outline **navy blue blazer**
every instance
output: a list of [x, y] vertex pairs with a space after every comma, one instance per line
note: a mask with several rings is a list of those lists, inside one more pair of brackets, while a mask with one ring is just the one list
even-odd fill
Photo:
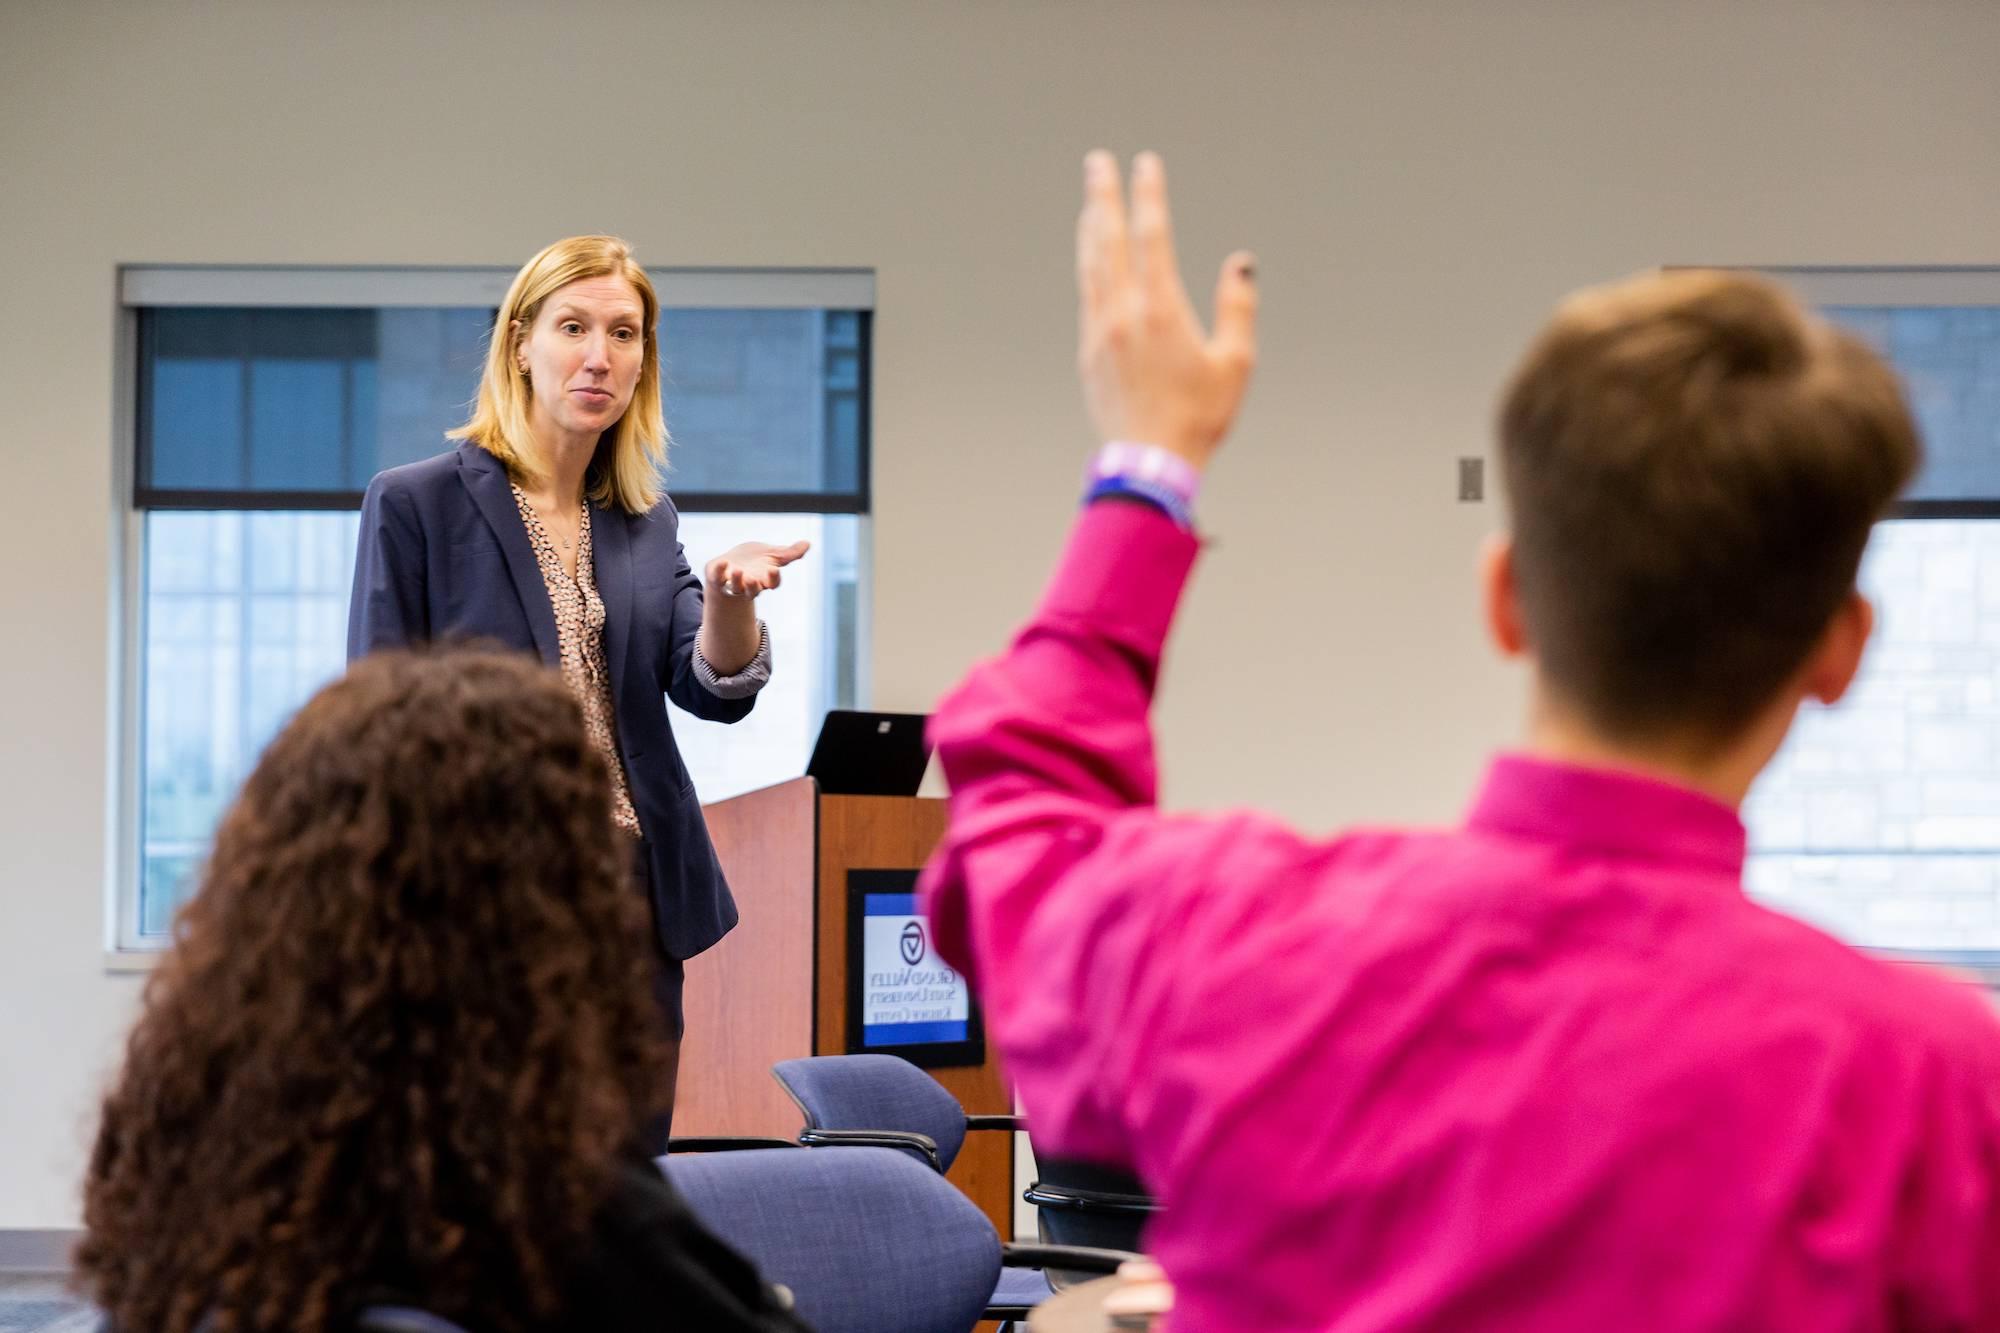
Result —
[[[697, 798], [672, 733], [665, 699], [704, 719], [731, 723], [751, 712], [755, 696], [731, 701], [708, 691], [692, 668], [703, 605], [702, 584], [678, 542], [678, 516], [666, 499], [644, 516], [594, 506], [591, 521], [595, 579], [606, 610], [604, 641], [618, 740], [633, 804], [649, 847], [654, 916], [661, 948], [682, 960], [711, 946], [736, 924], [737, 910], [710, 841]], [[461, 444], [451, 452], [382, 472], [372, 480], [363, 502], [348, 631], [349, 661], [377, 649], [445, 639], [477, 638], [535, 653], [550, 667], [559, 667], [559, 640], [553, 609], [503, 464], [475, 445]]]

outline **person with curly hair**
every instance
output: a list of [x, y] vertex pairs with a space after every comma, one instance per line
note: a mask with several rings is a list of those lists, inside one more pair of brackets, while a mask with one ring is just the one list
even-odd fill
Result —
[[462, 649], [374, 654], [317, 694], [272, 742], [221, 824], [199, 891], [181, 912], [104, 1108], [86, 1183], [78, 1277], [121, 1333], [187, 1333], [206, 1317], [215, 1333], [323, 1333], [378, 1299], [416, 1303], [479, 1331], [656, 1329], [667, 1323], [706, 1329], [798, 1330], [779, 1293], [699, 1223], [636, 1143], [665, 1090], [665, 1054], [653, 1010], [643, 916], [610, 815], [611, 782], [575, 699], [558, 676], [517, 655]]

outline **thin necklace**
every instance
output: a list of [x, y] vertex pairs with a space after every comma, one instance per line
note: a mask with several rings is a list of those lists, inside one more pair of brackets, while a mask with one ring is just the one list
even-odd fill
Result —
[[[574, 551], [576, 543], [575, 539], [567, 538], [552, 530], [548, 521], [543, 518], [532, 502], [527, 500], [526, 493], [516, 484], [514, 488], [534, 514], [536, 524], [546, 536], [554, 540], [566, 552]], [[580, 533], [584, 512], [584, 502], [579, 500], [578, 506], [579, 528]]]
[[[565, 552], [573, 551], [575, 547], [575, 539], [563, 536], [558, 533], [550, 532], [549, 535], [553, 536]], [[579, 535], [581, 530], [582, 514], [581, 505], [579, 505]], [[545, 522], [543, 526], [546, 533], [548, 526]]]

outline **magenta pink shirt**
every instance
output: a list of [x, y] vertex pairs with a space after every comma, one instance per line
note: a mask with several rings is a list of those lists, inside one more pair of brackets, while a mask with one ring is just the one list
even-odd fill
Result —
[[[1149, 1243], [1178, 1287], [1177, 1330], [2000, 1329], [2000, 1025], [1972, 988], [1868, 958], [1743, 896], [1744, 829], [1734, 811], [1698, 793], [1643, 778], [1510, 756], [1496, 762], [1461, 829], [1308, 838], [1253, 812], [1200, 818], [1159, 814], [1148, 712], [1160, 652], [1197, 544], [1147, 507], [1103, 502], [1087, 509], [1037, 613], [1004, 655], [979, 667], [939, 710], [932, 726], [953, 790], [950, 830], [924, 881], [940, 949], [977, 981], [993, 1038], [1029, 1114], [1037, 1150], [1132, 1166], [1165, 1204]], [[1245, 726], [1283, 725], [1283, 694], [1239, 701]], [[1299, 737], [1333, 764], [1368, 763], [1330, 738]]]

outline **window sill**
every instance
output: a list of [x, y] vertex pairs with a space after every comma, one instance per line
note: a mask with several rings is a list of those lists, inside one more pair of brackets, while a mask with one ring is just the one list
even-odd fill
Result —
[[1915, 964], [1933, 969], [1950, 979], [2000, 991], [2000, 952], [1988, 950], [1913, 950], [1863, 947], [1862, 952], [1887, 961]]

